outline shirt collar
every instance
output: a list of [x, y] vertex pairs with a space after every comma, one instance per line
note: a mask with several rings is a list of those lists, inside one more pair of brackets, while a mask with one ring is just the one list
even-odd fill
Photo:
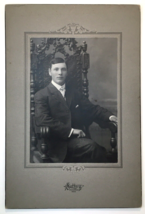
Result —
[[52, 80], [51, 82], [59, 91], [61, 87], [62, 88], [62, 87], [65, 88], [65, 84], [64, 84], [61, 86], [60, 85], [56, 83]]

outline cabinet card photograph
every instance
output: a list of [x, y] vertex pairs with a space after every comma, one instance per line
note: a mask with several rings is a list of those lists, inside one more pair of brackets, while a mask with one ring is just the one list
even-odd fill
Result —
[[128, 208], [141, 206], [141, 155], [140, 126], [140, 6], [130, 5], [47, 5], [6, 5], [6, 12], [6, 143], [6, 207], [10, 209], [84, 208]]

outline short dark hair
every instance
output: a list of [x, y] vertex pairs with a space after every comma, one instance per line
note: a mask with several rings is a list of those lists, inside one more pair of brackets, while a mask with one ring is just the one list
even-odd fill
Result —
[[56, 57], [58, 58], [53, 58], [49, 63], [49, 67], [51, 70], [52, 64], [62, 63], [65, 63], [66, 64], [65, 60], [62, 58]]

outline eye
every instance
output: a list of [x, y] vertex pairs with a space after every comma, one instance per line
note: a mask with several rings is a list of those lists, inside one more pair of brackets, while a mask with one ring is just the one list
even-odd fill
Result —
[[66, 68], [62, 68], [62, 71], [66, 71]]
[[60, 69], [56, 68], [53, 70], [57, 71]]

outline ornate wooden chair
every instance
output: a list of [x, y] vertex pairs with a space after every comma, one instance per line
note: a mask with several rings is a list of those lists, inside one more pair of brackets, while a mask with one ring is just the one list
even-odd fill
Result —
[[[43, 162], [41, 163], [50, 162], [46, 154], [47, 152], [47, 143], [49, 135], [49, 127], [37, 127], [34, 122], [35, 112], [34, 94], [39, 90], [43, 88], [51, 82], [51, 78], [48, 74], [48, 62], [58, 53], [63, 55], [67, 63], [68, 69], [68, 79], [67, 81], [71, 84], [87, 97], [89, 96], [88, 91], [88, 82], [87, 75], [89, 66], [89, 55], [87, 52], [87, 45], [85, 41], [81, 46], [77, 46], [77, 41], [73, 38], [43, 38], [40, 44], [36, 44], [36, 39], [31, 39], [30, 43], [31, 47], [30, 46], [31, 54], [31, 67], [30, 78], [31, 108], [30, 131], [30, 162], [34, 163], [35, 162]], [[109, 154], [110, 156], [110, 162], [117, 162], [117, 151], [116, 146], [117, 144], [115, 136], [117, 129], [115, 125], [111, 122], [105, 123], [97, 121], [101, 128], [109, 128], [111, 132], [111, 137], [110, 142], [112, 149]], [[89, 138], [90, 136], [88, 128], [90, 124], [86, 124], [86, 131]]]

